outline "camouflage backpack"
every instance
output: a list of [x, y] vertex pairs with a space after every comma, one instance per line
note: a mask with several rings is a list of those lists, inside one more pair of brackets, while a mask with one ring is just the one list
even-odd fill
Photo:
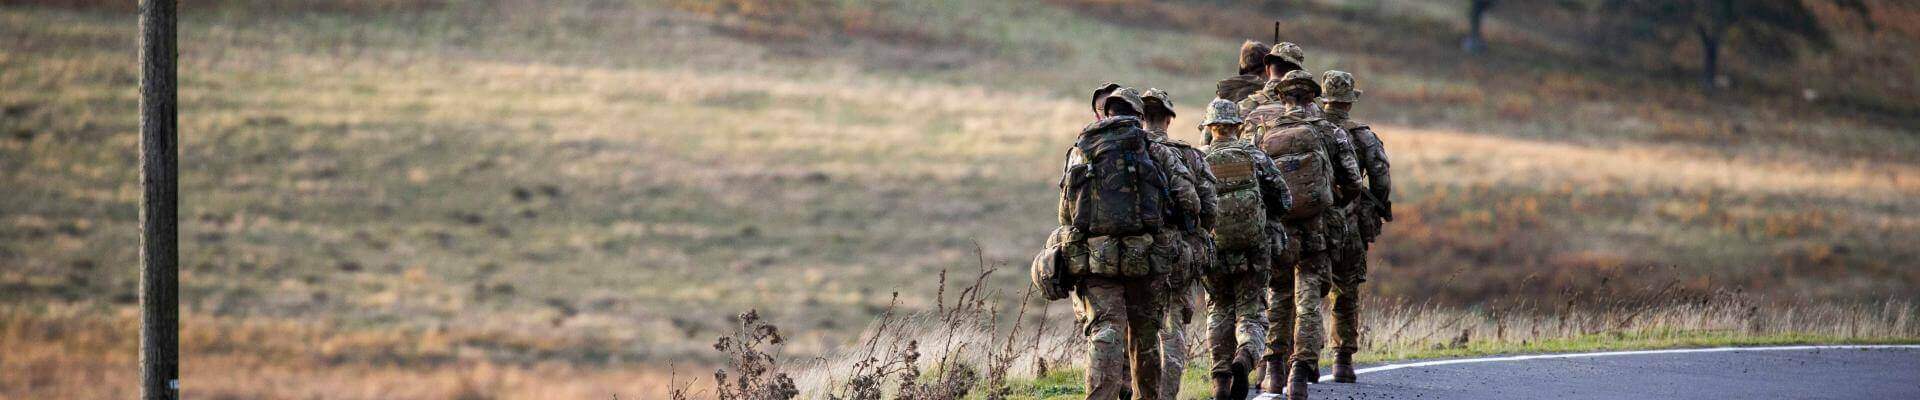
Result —
[[1285, 217], [1290, 220], [1313, 217], [1330, 208], [1333, 201], [1331, 183], [1333, 172], [1328, 153], [1321, 140], [1322, 133], [1314, 123], [1317, 119], [1306, 117], [1301, 109], [1291, 109], [1276, 103], [1262, 106], [1250, 113], [1247, 119], [1257, 130], [1258, 145], [1272, 160], [1286, 182], [1292, 198], [1293, 206]]
[[1136, 117], [1112, 117], [1093, 123], [1082, 131], [1074, 146], [1086, 162], [1070, 165], [1063, 182], [1073, 226], [1090, 237], [1105, 236], [1127, 236], [1150, 233], [1161, 228], [1166, 215], [1167, 178], [1162, 167], [1157, 165], [1149, 153], [1149, 136]]
[[1222, 250], [1252, 250], [1261, 248], [1267, 239], [1265, 231], [1266, 213], [1259, 181], [1259, 171], [1256, 161], [1258, 149], [1247, 140], [1231, 140], [1211, 145], [1206, 154], [1206, 161], [1218, 181], [1216, 189], [1219, 216], [1213, 231], [1216, 246]]

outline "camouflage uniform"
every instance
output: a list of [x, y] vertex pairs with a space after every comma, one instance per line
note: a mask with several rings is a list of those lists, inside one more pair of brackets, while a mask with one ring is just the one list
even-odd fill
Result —
[[[1384, 214], [1390, 192], [1389, 164], [1381, 142], [1368, 126], [1348, 118], [1347, 112], [1333, 107], [1324, 107], [1327, 120], [1338, 125], [1352, 137], [1357, 160], [1366, 177], [1367, 195], [1359, 197], [1341, 211], [1350, 228], [1342, 250], [1334, 259], [1333, 282], [1330, 299], [1334, 333], [1332, 343], [1337, 356], [1337, 364], [1343, 363], [1350, 369], [1352, 354], [1358, 350], [1358, 319], [1360, 296], [1359, 285], [1364, 282], [1367, 271], [1366, 252], [1370, 243], [1379, 235]], [[1327, 92], [1320, 100], [1324, 103], [1355, 103], [1362, 91], [1355, 89], [1352, 75], [1341, 71], [1327, 71], [1322, 78]], [[1350, 379], [1350, 375], [1336, 369], [1337, 378]]]
[[[1290, 244], [1274, 254], [1275, 273], [1269, 283], [1270, 301], [1268, 316], [1273, 332], [1293, 332], [1291, 343], [1286, 335], [1274, 334], [1269, 336], [1265, 367], [1276, 368], [1291, 349], [1291, 360], [1297, 376], [1301, 368], [1314, 368], [1324, 337], [1321, 310], [1331, 266], [1331, 258], [1341, 245], [1337, 239], [1346, 226], [1332, 209], [1317, 215], [1284, 221], [1279, 228], [1290, 239]], [[1281, 94], [1293, 90], [1308, 90], [1316, 96], [1320, 90], [1311, 73], [1295, 70], [1269, 85], [1258, 95], [1256, 110], [1248, 113], [1247, 129], [1253, 129], [1255, 143], [1262, 143], [1270, 131], [1292, 125], [1308, 124], [1318, 136], [1332, 170], [1328, 183], [1336, 188], [1335, 194], [1358, 187], [1359, 170], [1353, 155], [1352, 145], [1345, 132], [1324, 120], [1318, 108], [1311, 106], [1311, 101], [1296, 104], [1285, 100]], [[1269, 370], [1267, 383], [1271, 392], [1277, 374]], [[1275, 150], [1262, 148], [1272, 156]], [[1318, 380], [1316, 375], [1307, 380]]]
[[[1183, 257], [1184, 240], [1179, 230], [1170, 228], [1147, 234], [1125, 237], [1089, 237], [1068, 245], [1070, 257], [1086, 262], [1069, 262], [1070, 273], [1076, 280], [1072, 298], [1089, 344], [1089, 360], [1086, 377], [1089, 399], [1117, 399], [1130, 385], [1137, 400], [1159, 398], [1162, 359], [1158, 338], [1166, 312], [1168, 276]], [[1148, 150], [1155, 163], [1165, 170], [1168, 176], [1168, 204], [1190, 214], [1197, 214], [1200, 206], [1191, 171], [1181, 162], [1176, 148], [1150, 141]], [[1094, 107], [1109, 99], [1122, 101], [1137, 110], [1145, 109], [1136, 90], [1109, 84], [1096, 91]], [[1140, 119], [1132, 116], [1106, 116], [1086, 126], [1083, 132], [1114, 128], [1139, 129]], [[1134, 248], [1147, 247], [1145, 260], [1100, 256], [1105, 248]], [[1073, 222], [1063, 177], [1058, 219], [1062, 225], [1072, 226]], [[1076, 146], [1068, 151], [1067, 168], [1088, 162]]]
[[[1184, 167], [1191, 174], [1189, 181], [1193, 184], [1198, 202], [1197, 213], [1184, 216], [1173, 226], [1183, 239], [1184, 249], [1182, 258], [1168, 277], [1166, 294], [1168, 311], [1159, 337], [1163, 358], [1161, 388], [1161, 399], [1173, 399], [1179, 391], [1181, 376], [1189, 360], [1186, 327], [1192, 320], [1195, 299], [1192, 283], [1199, 278], [1203, 268], [1211, 262], [1214, 253], [1210, 231], [1216, 217], [1215, 179], [1207, 165], [1202, 151], [1184, 142], [1170, 138], [1164, 126], [1147, 128], [1152, 140], [1174, 149]], [[1159, 89], [1149, 89], [1143, 97], [1148, 119], [1165, 118], [1170, 119], [1176, 116], [1169, 93]]]
[[[1252, 250], [1220, 250], [1204, 274], [1203, 281], [1209, 300], [1207, 324], [1210, 354], [1213, 360], [1210, 371], [1215, 381], [1217, 398], [1245, 395], [1246, 374], [1258, 358], [1267, 336], [1266, 299], [1262, 290], [1270, 275], [1270, 249], [1275, 246], [1270, 245]], [[1291, 206], [1291, 196], [1280, 172], [1263, 152], [1256, 151], [1254, 163], [1268, 219], [1275, 220]], [[1224, 99], [1215, 99], [1210, 105], [1204, 125], [1231, 125], [1236, 130], [1243, 121], [1234, 102]], [[1221, 219], [1258, 218], [1251, 215], [1219, 215]], [[1245, 137], [1215, 138], [1239, 143], [1249, 140]], [[1223, 389], [1220, 385], [1231, 383], [1232, 389]], [[1229, 142], [1216, 141], [1213, 146], [1225, 145]], [[1285, 237], [1271, 238], [1284, 244]]]

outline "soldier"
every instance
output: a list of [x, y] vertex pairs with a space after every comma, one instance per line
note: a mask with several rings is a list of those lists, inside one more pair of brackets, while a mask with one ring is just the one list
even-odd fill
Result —
[[1068, 150], [1059, 209], [1060, 224], [1073, 227], [1063, 251], [1068, 259], [1077, 311], [1083, 313], [1083, 329], [1090, 347], [1087, 374], [1088, 399], [1114, 400], [1128, 389], [1129, 368], [1134, 399], [1156, 399], [1160, 395], [1161, 362], [1158, 337], [1165, 311], [1167, 275], [1179, 262], [1183, 245], [1179, 230], [1166, 223], [1169, 215], [1197, 215], [1200, 205], [1192, 177], [1174, 148], [1151, 140], [1138, 119], [1146, 107], [1135, 89], [1108, 83], [1095, 91], [1093, 106], [1099, 119], [1082, 129], [1074, 146]]
[[1176, 115], [1170, 96], [1165, 90], [1149, 89], [1142, 98], [1146, 110], [1143, 122], [1153, 141], [1174, 149], [1180, 161], [1192, 175], [1191, 180], [1196, 190], [1199, 208], [1197, 214], [1179, 215], [1172, 222], [1184, 244], [1184, 256], [1167, 278], [1168, 313], [1160, 336], [1163, 359], [1160, 399], [1173, 399], [1179, 391], [1182, 374], [1189, 358], [1185, 328], [1191, 322], [1194, 306], [1193, 283], [1214, 254], [1210, 232], [1215, 222], [1216, 205], [1214, 185], [1215, 180], [1206, 163], [1204, 153], [1191, 145], [1169, 137], [1168, 128]]
[[1207, 163], [1217, 181], [1219, 215], [1211, 230], [1218, 252], [1202, 277], [1209, 299], [1207, 324], [1209, 347], [1213, 362], [1211, 371], [1214, 399], [1246, 399], [1249, 388], [1249, 373], [1266, 341], [1267, 325], [1264, 314], [1267, 307], [1263, 283], [1269, 280], [1270, 248], [1285, 242], [1285, 236], [1273, 237], [1266, 228], [1291, 208], [1291, 196], [1280, 172], [1267, 156], [1242, 135], [1240, 111], [1231, 100], [1216, 99], [1211, 102], [1201, 127], [1215, 139], [1206, 152]]
[[1382, 143], [1369, 127], [1349, 118], [1350, 109], [1363, 91], [1356, 89], [1352, 74], [1330, 70], [1323, 74], [1325, 93], [1320, 99], [1327, 121], [1336, 124], [1351, 136], [1357, 160], [1366, 177], [1366, 188], [1351, 204], [1341, 209], [1349, 227], [1346, 243], [1334, 258], [1330, 301], [1334, 335], [1332, 342], [1335, 352], [1332, 374], [1335, 382], [1356, 382], [1351, 356], [1357, 351], [1358, 338], [1359, 284], [1364, 282], [1367, 269], [1366, 253], [1370, 245], [1380, 233], [1383, 220], [1391, 221], [1389, 165]]
[[[1316, 367], [1324, 333], [1320, 312], [1326, 283], [1330, 273], [1332, 252], [1338, 244], [1328, 238], [1345, 224], [1336, 222], [1334, 210], [1347, 200], [1334, 194], [1357, 192], [1360, 173], [1344, 132], [1324, 121], [1312, 104], [1321, 91], [1311, 72], [1296, 70], [1271, 78], [1263, 93], [1271, 94], [1245, 117], [1258, 145], [1272, 159], [1282, 173], [1294, 202], [1281, 225], [1290, 244], [1275, 256], [1274, 275], [1269, 284], [1270, 302], [1268, 317], [1274, 333], [1268, 336], [1268, 353], [1264, 358], [1263, 386], [1269, 393], [1278, 389], [1292, 399], [1306, 399], [1306, 384], [1317, 379]], [[1282, 332], [1293, 332], [1291, 343]], [[1290, 348], [1291, 359], [1285, 359]]]
[[1260, 105], [1274, 101], [1280, 95], [1271, 91], [1274, 86], [1274, 80], [1290, 72], [1304, 69], [1304, 50], [1299, 46], [1290, 42], [1282, 42], [1273, 46], [1270, 51], [1263, 58], [1262, 64], [1267, 79], [1262, 89], [1250, 94], [1245, 98], [1238, 101], [1238, 105], [1243, 113], [1250, 113]]
[[1271, 49], [1268, 45], [1257, 41], [1247, 40], [1241, 46], [1239, 56], [1238, 75], [1220, 80], [1216, 85], [1216, 97], [1235, 102], [1245, 99], [1249, 95], [1263, 87], [1266, 82], [1266, 58]]

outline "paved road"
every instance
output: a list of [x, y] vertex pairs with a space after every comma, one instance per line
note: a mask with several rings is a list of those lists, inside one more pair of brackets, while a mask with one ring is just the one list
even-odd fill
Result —
[[1819, 346], [1734, 349], [1729, 348], [1507, 357], [1488, 359], [1443, 360], [1362, 368], [1358, 384], [1332, 383], [1330, 378], [1312, 386], [1312, 399], [1410, 399], [1425, 400], [1476, 399], [1920, 399], [1920, 346], [1831, 347]]

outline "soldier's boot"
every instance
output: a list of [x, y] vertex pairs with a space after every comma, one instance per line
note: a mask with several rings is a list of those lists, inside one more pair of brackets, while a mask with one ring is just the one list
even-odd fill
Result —
[[1318, 365], [1317, 361], [1309, 363], [1310, 369], [1310, 374], [1307, 375], [1307, 379], [1309, 383], [1318, 384], [1321, 375], [1318, 369]]
[[1334, 382], [1345, 383], [1353, 383], [1357, 381], [1357, 376], [1354, 370], [1352, 362], [1352, 353], [1342, 351], [1336, 353], [1332, 368], [1332, 374]]
[[1212, 377], [1212, 391], [1214, 400], [1245, 400], [1244, 396], [1238, 397], [1234, 397], [1234, 388], [1235, 378], [1232, 373], [1223, 374], [1215, 373]]
[[1296, 361], [1291, 370], [1291, 376], [1282, 392], [1285, 398], [1289, 400], [1307, 400], [1309, 392], [1308, 386], [1309, 384], [1307, 377], [1313, 374], [1313, 368], [1309, 361]]
[[1287, 377], [1288, 369], [1284, 358], [1278, 358], [1265, 360], [1261, 388], [1264, 393], [1280, 393], [1287, 385]]
[[1244, 400], [1248, 398], [1251, 387], [1251, 379], [1250, 375], [1253, 371], [1253, 366], [1254, 360], [1245, 353], [1241, 353], [1235, 357], [1230, 366], [1231, 370], [1231, 387], [1230, 398], [1236, 400]]

